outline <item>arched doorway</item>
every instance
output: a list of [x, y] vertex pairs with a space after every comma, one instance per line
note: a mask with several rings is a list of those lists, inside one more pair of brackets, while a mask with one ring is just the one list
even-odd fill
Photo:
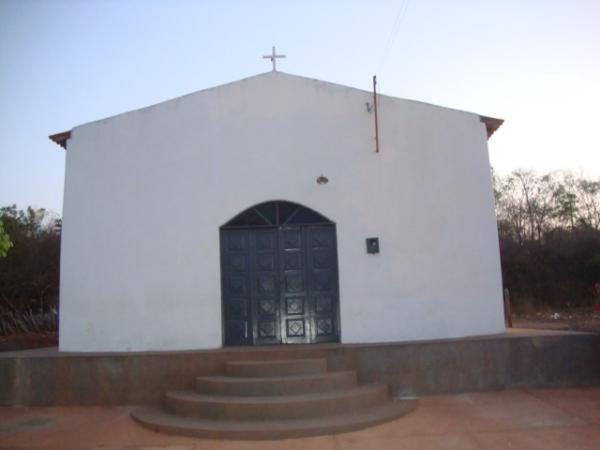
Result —
[[220, 230], [222, 296], [224, 345], [250, 345], [331, 342], [339, 341], [339, 295], [336, 233], [335, 224], [317, 212], [298, 204], [282, 201], [274, 201], [259, 204], [244, 211], [222, 226]]

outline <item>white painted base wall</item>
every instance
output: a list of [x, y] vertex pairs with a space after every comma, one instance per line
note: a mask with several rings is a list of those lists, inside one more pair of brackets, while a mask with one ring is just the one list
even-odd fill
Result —
[[[204, 349], [222, 347], [219, 239], [219, 227], [244, 209], [263, 201], [286, 200], [309, 206], [337, 224], [340, 292], [341, 340], [345, 343], [403, 341], [500, 333], [504, 331], [499, 254], [485, 128], [478, 115], [385, 96], [379, 97], [380, 153], [374, 154], [373, 118], [364, 105], [372, 100], [372, 93], [277, 72], [271, 72], [75, 128], [68, 142], [61, 260], [60, 351], [126, 351]], [[365, 237], [380, 237], [381, 254], [367, 255]], [[330, 179], [326, 186], [315, 183], [321, 173]]]

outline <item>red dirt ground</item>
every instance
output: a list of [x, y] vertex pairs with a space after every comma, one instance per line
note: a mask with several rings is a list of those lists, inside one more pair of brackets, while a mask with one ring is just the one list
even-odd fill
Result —
[[399, 419], [363, 430], [335, 435], [275, 441], [226, 441], [199, 439], [161, 434], [142, 428], [129, 417], [131, 406], [106, 407], [0, 407], [0, 449], [13, 450], [117, 450], [382, 450], [600, 450], [600, 387], [573, 389], [514, 390], [421, 397], [417, 410]]

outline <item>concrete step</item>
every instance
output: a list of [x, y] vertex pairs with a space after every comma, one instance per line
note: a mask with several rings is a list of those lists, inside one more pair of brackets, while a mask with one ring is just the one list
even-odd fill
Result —
[[322, 373], [327, 371], [327, 363], [325, 358], [316, 358], [314, 359], [276, 360], [252, 361], [231, 361], [226, 363], [225, 368], [226, 375], [236, 377], [275, 377], [290, 376], [306, 374]]
[[357, 376], [355, 371], [337, 371], [293, 376], [275, 377], [245, 377], [213, 376], [197, 377], [196, 382], [196, 392], [217, 395], [242, 396], [269, 396], [314, 393], [347, 389], [357, 385]]
[[201, 394], [191, 391], [172, 391], [165, 394], [164, 403], [167, 409], [173, 413], [180, 415], [211, 419], [252, 421], [294, 419], [329, 416], [343, 413], [349, 411], [355, 411], [384, 404], [389, 398], [389, 386], [381, 384], [368, 384], [344, 390], [307, 394], [280, 396], [225, 396]]
[[171, 434], [205, 438], [222, 439], [255, 440], [278, 439], [333, 434], [357, 430], [395, 419], [409, 413], [414, 410], [417, 404], [416, 400], [403, 400], [401, 401], [389, 401], [374, 407], [359, 409], [326, 417], [314, 417], [292, 420], [244, 421], [231, 421], [200, 419], [175, 415], [159, 407], [142, 407], [132, 411], [132, 417], [143, 426], [155, 431]]

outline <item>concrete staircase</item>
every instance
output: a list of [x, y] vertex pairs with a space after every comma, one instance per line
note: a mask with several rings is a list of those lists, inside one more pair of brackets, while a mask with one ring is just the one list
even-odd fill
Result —
[[416, 400], [391, 400], [389, 386], [382, 384], [358, 385], [356, 371], [328, 372], [326, 359], [298, 359], [296, 360], [248, 361], [226, 362], [225, 376], [208, 376], [196, 378], [195, 391], [170, 391], [165, 394], [163, 407], [140, 407], [132, 412], [132, 417], [142, 425], [153, 430], [166, 433], [207, 438], [256, 440], [289, 438], [338, 433], [360, 429], [396, 418], [412, 411], [416, 406]]

